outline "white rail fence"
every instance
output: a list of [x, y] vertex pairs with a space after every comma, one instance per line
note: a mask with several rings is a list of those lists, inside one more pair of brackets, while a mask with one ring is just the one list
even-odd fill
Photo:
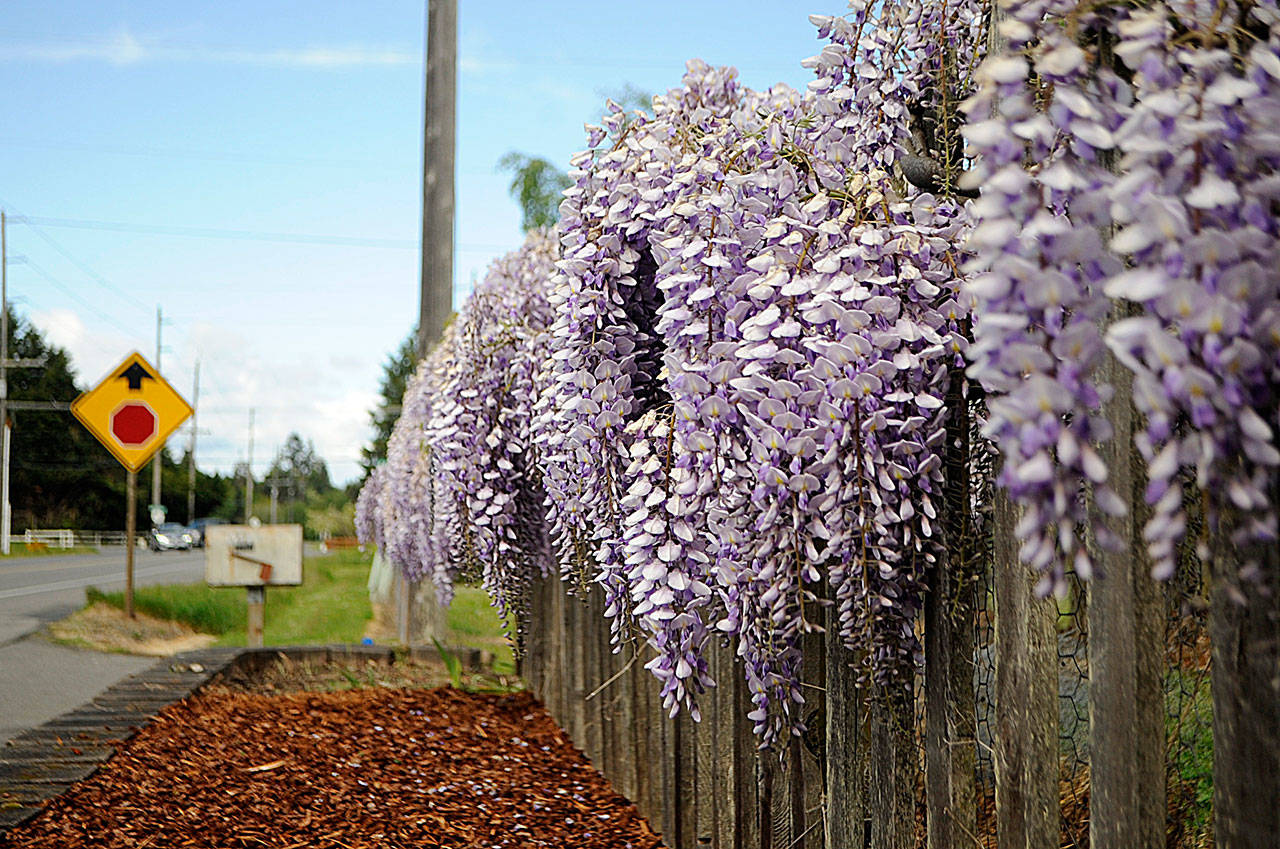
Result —
[[35, 543], [42, 544], [52, 548], [70, 548], [78, 546], [98, 547], [103, 546], [124, 546], [126, 534], [122, 531], [83, 531], [67, 529], [33, 530], [25, 530], [21, 540], [28, 545]]

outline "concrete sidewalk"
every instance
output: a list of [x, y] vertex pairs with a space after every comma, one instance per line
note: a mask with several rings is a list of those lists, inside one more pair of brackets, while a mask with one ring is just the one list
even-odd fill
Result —
[[151, 667], [157, 662], [156, 658], [97, 652], [64, 647], [51, 643], [36, 634], [0, 647], [0, 745], [25, 730], [32, 728], [81, 705], [123, 678]]

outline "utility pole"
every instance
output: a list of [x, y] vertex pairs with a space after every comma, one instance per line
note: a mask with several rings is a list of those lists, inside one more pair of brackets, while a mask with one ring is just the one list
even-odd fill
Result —
[[[439, 338], [452, 311], [455, 184], [455, 158], [457, 69], [457, 0], [427, 0], [427, 36], [426, 40], [420, 313], [416, 353], [422, 359]], [[434, 589], [429, 581], [407, 586], [400, 570], [396, 570], [396, 607], [400, 640], [406, 644], [421, 636], [443, 636], [443, 611], [434, 598]]]
[[45, 365], [44, 359], [15, 359], [9, 357], [8, 329], [7, 274], [7, 215], [0, 209], [0, 432], [0, 516], [0, 554], [9, 555], [11, 544], [10, 466], [11, 437], [10, 411], [14, 409], [66, 409], [57, 402], [22, 402], [10, 403], [7, 383], [8, 369], [38, 367]]
[[9, 485], [10, 447], [11, 434], [8, 413], [8, 389], [7, 382], [8, 334], [7, 277], [7, 227], [6, 214], [0, 210], [0, 426], [3, 432], [1, 450], [3, 469], [0, 475], [0, 552], [7, 556], [10, 552], [11, 515]]
[[252, 467], [253, 457], [253, 445], [255, 408], [250, 408], [249, 415], [248, 448], [248, 460], [246, 466], [246, 492], [245, 523], [248, 525], [253, 515], [253, 492], [254, 484]]
[[273, 525], [277, 523], [278, 519], [278, 497], [279, 491], [282, 486], [286, 486], [288, 490], [287, 494], [291, 493], [294, 487], [295, 479], [291, 477], [284, 478], [274, 475], [264, 481], [264, 485], [269, 486], [270, 496], [270, 502], [269, 523]]
[[423, 189], [420, 309], [418, 352], [420, 359], [440, 336], [452, 310], [453, 269], [455, 133], [457, 30], [457, 0], [428, 0], [427, 45], [425, 84]]
[[197, 358], [194, 369], [194, 385], [192, 399], [192, 408], [191, 429], [188, 452], [188, 497], [187, 502], [188, 526], [194, 522], [196, 501], [195, 493], [196, 477], [195, 451], [196, 449], [198, 398], [199, 392], [199, 361]]
[[[165, 448], [163, 444], [156, 454], [152, 464], [152, 490], [151, 499], [153, 523], [154, 523], [155, 508], [161, 504], [161, 481], [162, 465]], [[162, 313], [159, 304], [156, 311], [156, 356], [154, 365], [157, 371], [162, 373], [161, 357], [162, 349], [161, 335], [162, 331]]]

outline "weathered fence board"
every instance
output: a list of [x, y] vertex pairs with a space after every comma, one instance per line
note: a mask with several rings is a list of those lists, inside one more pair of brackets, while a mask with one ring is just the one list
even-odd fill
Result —
[[[1212, 562], [1212, 587], [1209, 625], [1212, 647], [1214, 838], [1218, 849], [1280, 846], [1280, 597], [1275, 590], [1280, 577], [1280, 552], [1274, 544], [1239, 552], [1226, 540], [1219, 540]], [[1271, 583], [1271, 597], [1260, 594], [1256, 586], [1243, 586], [1239, 572], [1240, 564], [1252, 560]]]
[[1015, 509], [1003, 491], [996, 493], [994, 509], [995, 539], [993, 580], [996, 604], [996, 729], [995, 738], [997, 846], [1001, 849], [1039, 849], [1059, 845], [1058, 717], [1056, 667], [1055, 605], [1049, 600], [1035, 600], [1033, 593], [1035, 579], [1019, 561], [1012, 531], [1016, 524]]
[[[600, 598], [571, 598], [555, 576], [532, 587], [523, 674], [570, 736], [640, 809], [669, 849], [731, 849], [900, 849], [917, 846], [922, 808], [931, 845], [1037, 849], [1059, 845], [1060, 834], [1057, 605], [1032, 593], [1036, 577], [1018, 563], [1011, 533], [997, 534], [992, 584], [995, 611], [995, 724], [986, 739], [975, 734], [974, 663], [990, 664], [989, 646], [976, 644], [973, 586], [936, 575], [924, 622], [926, 660], [921, 721], [912, 687], [858, 689], [853, 654], [844, 649], [833, 621], [804, 641], [807, 736], [786, 741], [781, 752], [760, 753], [747, 715], [754, 707], [733, 646], [715, 644], [709, 651], [710, 669], [719, 686], [702, 696], [702, 723], [668, 717], [646, 663], [655, 656], [650, 647], [634, 640], [612, 655]], [[1237, 761], [1222, 767], [1218, 792], [1234, 780], [1236, 798], [1220, 802], [1219, 847], [1275, 846], [1277, 806], [1255, 791], [1280, 770], [1275, 742], [1280, 723], [1275, 688], [1277, 628], [1273, 602], [1255, 602], [1255, 608], [1216, 600], [1214, 702], [1236, 706], [1215, 712], [1216, 758], [1229, 751]], [[1155, 705], [1164, 704], [1158, 686], [1162, 665], [1142, 664], [1137, 646], [1161, 628], [1162, 619], [1123, 615], [1162, 607], [1144, 568], [1104, 590], [1101, 582], [1091, 588], [1089, 651], [1094, 672], [1090, 690], [1095, 717], [1133, 715], [1132, 728], [1094, 718], [1092, 785], [1071, 788], [1094, 796], [1092, 819], [1115, 816], [1141, 783], [1144, 794], [1163, 787], [1164, 757], [1144, 760], [1141, 723], [1163, 722], [1161, 712], [1133, 702], [1156, 686]], [[995, 817], [978, 817], [977, 750], [988, 745], [995, 752]], [[993, 524], [1006, 530], [1014, 526], [1013, 508], [998, 496]], [[1116, 746], [1115, 765], [1096, 752], [1102, 745]], [[1230, 580], [1218, 579], [1214, 592], [1231, 596]], [[1095, 828], [1095, 835], [1121, 833], [1121, 829]], [[978, 830], [994, 818], [995, 834]]]
[[952, 375], [946, 404], [953, 411], [946, 424], [946, 475], [943, 524], [947, 553], [933, 568], [924, 608], [925, 676], [925, 776], [927, 807], [927, 846], [931, 849], [946, 849], [971, 843], [977, 833], [976, 780], [975, 589], [980, 553], [985, 549], [971, 524], [970, 411], [961, 374]]
[[915, 808], [918, 761], [915, 743], [915, 724], [912, 693], [909, 686], [881, 688], [880, 697], [873, 700], [870, 707], [869, 794], [871, 832], [871, 849], [899, 849], [915, 845]]
[[866, 773], [866, 747], [862, 730], [865, 724], [865, 712], [862, 705], [864, 693], [857, 687], [857, 675], [850, 665], [854, 658], [842, 645], [834, 618], [834, 612], [829, 610], [827, 630], [824, 641], [826, 690], [825, 697], [825, 737], [823, 747], [825, 765], [826, 803], [825, 849], [861, 848], [866, 844], [868, 815]]
[[1161, 849], [1165, 844], [1166, 796], [1164, 774], [1165, 733], [1162, 694], [1165, 605], [1150, 573], [1136, 508], [1144, 502], [1140, 459], [1131, 445], [1136, 414], [1132, 407], [1132, 383], [1124, 369], [1109, 355], [1106, 367], [1114, 392], [1102, 410], [1115, 430], [1112, 440], [1098, 448], [1110, 471], [1108, 482], [1131, 508], [1124, 516], [1107, 518], [1107, 527], [1123, 544], [1115, 549], [1095, 545], [1092, 554], [1102, 578], [1091, 582], [1088, 592], [1090, 767], [1090, 846], [1094, 849]]

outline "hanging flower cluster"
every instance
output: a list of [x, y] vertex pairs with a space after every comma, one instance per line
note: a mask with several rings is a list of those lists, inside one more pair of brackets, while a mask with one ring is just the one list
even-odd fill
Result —
[[1070, 568], [1088, 576], [1087, 504], [1112, 514], [1126, 509], [1095, 446], [1112, 437], [1101, 411], [1111, 389], [1096, 377], [1108, 349], [1132, 371], [1155, 509], [1146, 534], [1162, 574], [1182, 529], [1180, 475], [1190, 467], [1204, 491], [1225, 493], [1244, 539], [1272, 537], [1280, 312], [1276, 300], [1280, 53], [1274, 2], [1245, 4], [1226, 17], [1191, 1], [1124, 8], [1056, 0], [1002, 3], [1004, 51], [984, 57], [990, 4], [981, 0], [852, 2], [847, 16], [812, 19], [829, 44], [805, 64], [815, 72], [807, 91], [745, 89], [732, 70], [691, 62], [681, 87], [654, 98], [652, 114], [626, 113], [614, 103], [573, 165], [555, 236], [539, 235], [496, 264], [410, 386], [388, 459], [360, 496], [359, 527], [410, 573], [433, 577], [443, 598], [458, 575], [478, 575], [503, 611], [520, 604], [529, 580], [556, 571], [572, 593], [600, 583], [617, 648], [644, 639], [666, 707], [698, 714], [697, 697], [712, 685], [705, 649], [713, 638], [733, 641], [753, 704], [749, 715], [766, 745], [799, 728], [801, 637], [823, 622], [837, 629], [869, 682], [897, 688], [909, 682], [920, 652], [915, 628], [929, 576], [952, 548], [973, 548], [942, 515], [972, 508], [970, 493], [948, 504], [945, 469], [972, 463], [947, 444], [949, 405], [968, 404], [984, 390], [990, 411], [983, 429], [1003, 453], [1001, 481], [1024, 507], [1022, 558], [1046, 571], [1046, 591]]
[[[1157, 577], [1169, 577], [1183, 532], [1183, 473], [1190, 469], [1215, 518], [1230, 512], [1237, 543], [1275, 540], [1276, 406], [1280, 361], [1280, 300], [1278, 218], [1280, 19], [1274, 3], [1158, 3], [1141, 6], [1094, 6], [1060, 0], [1026, 0], [1005, 5], [1008, 17], [1001, 28], [1009, 47], [981, 67], [979, 93], [966, 104], [971, 123], [964, 129], [984, 193], [973, 209], [975, 332], [972, 374], [987, 387], [991, 414], [987, 429], [1005, 457], [1001, 480], [1027, 512], [1020, 528], [1023, 560], [1047, 571], [1045, 587], [1061, 582], [1065, 564], [1087, 578], [1093, 567], [1080, 530], [1090, 519], [1080, 492], [1089, 484], [1098, 510], [1117, 515], [1127, 507], [1107, 486], [1108, 468], [1090, 445], [1111, 438], [1111, 427], [1097, 412], [1111, 390], [1095, 376], [1107, 345], [1132, 374], [1134, 402], [1145, 421], [1136, 445], [1146, 461], [1152, 512], [1144, 531]], [[1112, 544], [1100, 522], [1093, 527], [1102, 544]]]
[[546, 356], [546, 329], [550, 321], [548, 294], [556, 247], [551, 235], [535, 231], [521, 249], [497, 261], [411, 379], [405, 393], [402, 412], [388, 443], [388, 462], [376, 469], [357, 502], [357, 524], [362, 538], [372, 540], [411, 578], [431, 578], [443, 603], [451, 599], [453, 580], [461, 574], [480, 578], [502, 613], [514, 608], [530, 576], [539, 574], [547, 561], [543, 498], [530, 454], [530, 423], [539, 373]]
[[[814, 19], [830, 46], [809, 62], [817, 77], [805, 95], [784, 87], [756, 93], [739, 86], [734, 71], [691, 62], [682, 87], [654, 99], [653, 114], [627, 114], [614, 105], [575, 164], [561, 212], [554, 272], [540, 242], [498, 264], [456, 322], [442, 359], [408, 390], [401, 446], [416, 444], [417, 461], [401, 458], [370, 484], [368, 498], [387, 503], [380, 520], [365, 520], [392, 547], [411, 521], [416, 548], [399, 548], [442, 582], [477, 566], [499, 605], [510, 605], [529, 576], [555, 566], [573, 589], [601, 583], [618, 646], [637, 634], [657, 651], [650, 665], [669, 709], [697, 711], [697, 696], [713, 684], [705, 658], [709, 639], [734, 639], [754, 705], [750, 715], [765, 743], [799, 724], [801, 638], [834, 598], [835, 624], [869, 676], [883, 683], [906, 681], [920, 651], [913, 627], [928, 573], [939, 554], [945, 388], [965, 349], [956, 246], [966, 222], [956, 197], [958, 102], [967, 93], [982, 16], [978, 3], [855, 5], [849, 17]], [[527, 329], [500, 320], [519, 290]], [[415, 490], [421, 493], [406, 511], [385, 493]]]

